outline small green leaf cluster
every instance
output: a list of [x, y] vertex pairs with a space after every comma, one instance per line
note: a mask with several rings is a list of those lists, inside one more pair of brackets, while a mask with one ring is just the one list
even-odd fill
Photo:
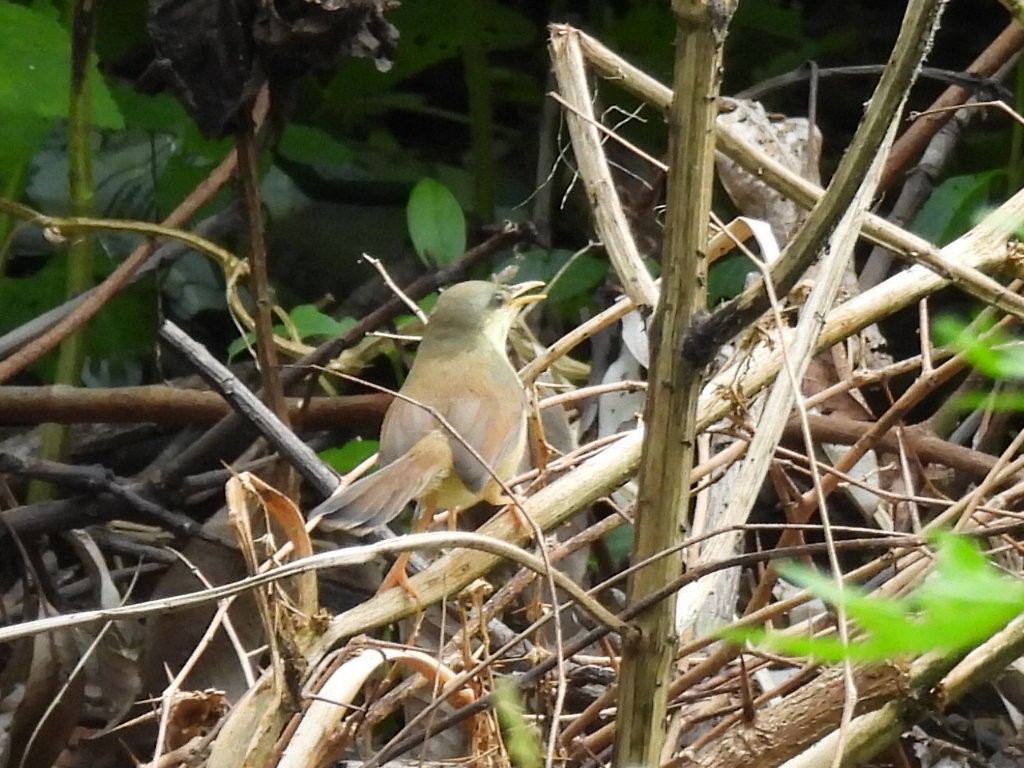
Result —
[[734, 628], [721, 631], [719, 635], [737, 643], [751, 642], [788, 655], [806, 657], [823, 662], [878, 662], [935, 651], [953, 653], [973, 647], [993, 635], [1024, 610], [1024, 582], [1004, 574], [985, 558], [975, 543], [967, 537], [946, 533], [935, 536], [935, 567], [933, 573], [914, 591], [902, 598], [872, 597], [853, 587], [839, 585], [829, 576], [792, 564], [780, 568], [785, 577], [831, 605], [843, 608], [851, 623], [851, 639], [847, 645], [835, 636], [819, 637], [799, 636], [779, 631], [767, 631], [761, 628]]

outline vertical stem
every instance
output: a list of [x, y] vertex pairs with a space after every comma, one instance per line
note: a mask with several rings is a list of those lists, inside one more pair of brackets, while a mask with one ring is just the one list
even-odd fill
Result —
[[[650, 373], [632, 562], [644, 561], [683, 541], [690, 502], [690, 481], [695, 449], [697, 400], [703, 373], [686, 364], [679, 353], [682, 337], [693, 315], [705, 308], [707, 267], [706, 246], [713, 177], [714, 130], [723, 42], [732, 7], [728, 0], [675, 0], [672, 6], [677, 18], [675, 89], [670, 114], [670, 154], [661, 295], [652, 326], [651, 341], [655, 352]], [[666, 599], [636, 618], [640, 636], [623, 644], [614, 766], [656, 766], [662, 762], [669, 683], [676, 648], [675, 599]], [[679, 575], [683, 563], [678, 550], [633, 573], [627, 586], [630, 603], [651, 594]]]
[[236, 141], [238, 156], [238, 170], [247, 225], [250, 271], [250, 284], [255, 306], [257, 353], [265, 402], [284, 423], [289, 424], [289, 416], [280, 379], [277, 352], [273, 339], [273, 301], [270, 295], [267, 261], [259, 186], [258, 159], [254, 125], [249, 115], [246, 115]]
[[[28, 161], [22, 161], [7, 169], [7, 175], [2, 184], [0, 195], [9, 200], [18, 200], [25, 182], [28, 168]], [[11, 236], [14, 231], [16, 220], [12, 216], [5, 214], [0, 214], [0, 302], [2, 302], [5, 279], [4, 277], [7, 259], [9, 255]]]
[[[95, 28], [94, 0], [78, 0], [74, 4], [71, 22], [71, 67], [68, 130], [69, 194], [71, 216], [93, 216], [93, 193], [91, 130], [91, 97], [87, 74], [89, 59], [92, 52]], [[93, 278], [93, 239], [90, 233], [83, 232], [75, 235], [68, 249], [68, 263], [66, 281], [66, 295], [71, 298], [91, 286]], [[75, 386], [80, 384], [84, 358], [85, 327], [66, 337], [60, 346], [54, 383]], [[49, 423], [42, 428], [40, 455], [46, 459], [57, 459], [64, 455], [68, 434], [68, 426]], [[29, 503], [50, 496], [50, 484], [32, 482], [28, 492]]]
[[[1011, 141], [1010, 156], [1007, 166], [1008, 171], [1007, 190], [1007, 195], [1011, 195], [1021, 187], [1023, 169], [1022, 165], [1022, 148], [1024, 148], [1024, 126], [1014, 120], [1011, 127]], [[1016, 64], [1015, 109], [1019, 114], [1024, 105], [1024, 58]]]

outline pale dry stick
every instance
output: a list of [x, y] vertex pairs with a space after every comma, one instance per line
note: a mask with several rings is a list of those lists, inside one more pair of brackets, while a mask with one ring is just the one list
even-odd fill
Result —
[[[298, 702], [291, 698], [292, 689], [286, 679], [284, 638], [279, 623], [281, 589], [254, 590], [251, 595], [256, 608], [256, 614], [262, 627], [264, 641], [267, 645], [268, 669], [273, 679], [274, 690], [282, 692], [287, 706], [297, 706]], [[228, 515], [242, 560], [250, 574], [258, 572], [260, 564], [255, 548], [256, 544], [249, 503], [252, 497], [260, 498], [253, 475], [243, 474], [229, 480], [224, 489]], [[315, 614], [318, 608], [315, 574], [305, 574], [295, 580], [294, 585], [299, 598], [292, 608], [307, 615]], [[268, 503], [261, 500], [264, 513], [269, 516]], [[312, 600], [304, 604], [304, 596], [312, 595]]]
[[971, 102], [959, 105], [948, 107], [941, 107], [927, 110], [920, 112], [910, 112], [909, 119], [914, 120], [920, 117], [952, 111], [967, 110], [967, 109], [991, 107], [996, 108], [1010, 116], [1015, 121], [1019, 124], [1024, 125], [1024, 118], [1002, 100], [992, 100], [994, 101], [976, 102]]
[[361, 257], [378, 271], [385, 283], [395, 296], [399, 298], [422, 323], [426, 325], [428, 321], [426, 313], [420, 308], [418, 304], [408, 297], [394, 281], [387, 269], [380, 260], [373, 257], [364, 252]]
[[[147, 601], [117, 608], [89, 610], [40, 619], [0, 628], [0, 643], [47, 632], [100, 622], [139, 618], [162, 612], [177, 611], [219, 601], [255, 588], [317, 570], [363, 564], [385, 555], [422, 549], [472, 548], [509, 560], [542, 574], [547, 573], [542, 559], [500, 539], [474, 533], [455, 531], [454, 532], [409, 534], [392, 540], [318, 553], [236, 581], [191, 593]], [[632, 628], [590, 597], [585, 590], [559, 571], [552, 569], [549, 573], [558, 588], [563, 590], [600, 623], [621, 634], [632, 632]]]
[[918, 301], [919, 315], [919, 345], [921, 350], [922, 366], [922, 374], [929, 375], [933, 368], [933, 364], [931, 358], [931, 351], [932, 345], [930, 315], [928, 309], [928, 298]]
[[526, 387], [533, 384], [541, 374], [556, 361], [599, 331], [613, 324], [635, 309], [635, 305], [630, 299], [622, 298], [610, 307], [576, 327], [553, 344], [519, 371], [519, 377]]
[[[1009, 292], [1001, 284], [979, 271], [975, 265], [957, 261], [941, 249], [870, 212], [864, 220], [863, 234], [871, 240], [892, 250], [906, 259], [923, 265], [987, 304], [991, 304], [1015, 316], [1024, 318], [1024, 299]], [[731, 127], [719, 124], [716, 128], [719, 149], [746, 170], [805, 208], [811, 208], [824, 193], [823, 189], [790, 170], [758, 148], [745, 142]], [[670, 107], [672, 96], [671, 89], [626, 61], [591, 36], [574, 29], [581, 49], [588, 63], [601, 75], [620, 84], [625, 89], [664, 112]]]
[[[449, 643], [449, 649], [455, 644], [462, 633], [477, 631], [484, 621], [501, 613], [516, 595], [522, 591], [534, 577], [530, 571], [520, 571], [511, 581], [501, 587], [497, 593], [488, 600], [481, 617], [476, 617], [471, 625], [462, 629]], [[571, 551], [619, 526], [623, 521], [615, 517], [609, 517], [552, 549], [552, 559], [558, 559]], [[473, 668], [462, 673], [452, 682], [452, 686], [465, 685], [489, 665], [501, 658], [507, 650], [531, 632], [539, 628], [548, 618], [536, 622], [515, 638], [480, 662]], [[735, 446], [717, 455], [709, 462], [695, 469], [693, 477], [697, 480], [710, 473], [718, 465], [728, 459], [736, 457]], [[713, 531], [704, 536], [689, 540], [686, 547], [705, 539], [721, 535], [722, 531]], [[604, 589], [627, 575], [626, 571], [594, 589]], [[633, 567], [642, 567], [642, 563]], [[419, 715], [414, 723], [419, 721]]]
[[[806, 762], [806, 758], [798, 758], [785, 765], [804, 765], [825, 766], [838, 754], [845, 759], [849, 757], [848, 753], [847, 742], [857, 749], [862, 749], [862, 741], [866, 732], [862, 729], [862, 718], [855, 721], [845, 734], [841, 731], [833, 732], [833, 736], [829, 737], [827, 750], [819, 749], [820, 744], [810, 749], [805, 755], [815, 755], [813, 762]], [[918, 551], [908, 553], [899, 559], [896, 575], [877, 590], [877, 594], [893, 595], [905, 591], [919, 581], [927, 566], [927, 557]], [[909, 678], [919, 686], [928, 687], [935, 681], [927, 678], [935, 676], [935, 670], [950, 666], [947, 654], [932, 653], [916, 661]], [[1020, 651], [1005, 656], [1006, 662], [1016, 657]], [[1024, 641], [1024, 636], [1018, 628], [1013, 631], [1022, 636], [1016, 642]], [[1024, 464], [1024, 460], [1020, 460], [1017, 464]], [[898, 730], [904, 730], [905, 725]], [[934, 528], [934, 524], [927, 527]]]
[[[639, 604], [626, 609], [624, 613], [633, 616], [655, 601], [664, 599], [667, 594], [685, 584], [715, 570], [754, 563], [769, 556], [766, 552], [739, 556], [723, 563], [717, 563], [702, 569], [700, 573], [683, 574], [670, 586], [647, 598]], [[877, 535], [865, 540], [845, 541], [848, 546], [893, 546], [909, 541], [918, 542], [918, 546], [924, 546], [919, 538], [908, 535], [884, 536]], [[647, 560], [634, 566], [593, 588], [593, 592], [601, 591], [628, 575], [631, 570], [646, 566], [651, 561]], [[823, 545], [811, 545], [803, 547], [794, 547], [789, 551], [775, 554], [783, 556], [800, 556], [811, 550], [820, 551]], [[574, 641], [574, 645], [581, 648], [590, 642], [596, 641], [603, 630], [590, 630], [583, 641]], [[711, 537], [720, 535], [720, 532], [711, 532], [705, 536], [686, 541], [676, 548], [685, 548]], [[458, 722], [459, 718], [471, 713], [463, 711], [445, 719], [440, 727], [449, 727]], [[415, 745], [404, 743], [399, 752], [383, 752], [379, 754], [382, 759], [390, 759]], [[498, 659], [514, 646], [517, 640], [513, 640], [491, 655]], [[551, 616], [540, 619], [521, 634], [526, 635], [540, 628]], [[700, 642], [706, 644], [718, 640], [718, 637], [704, 639], [687, 647], [691, 653]], [[550, 666], [546, 660], [541, 666], [545, 672]], [[535, 669], [527, 676], [533, 678], [539, 669]], [[488, 702], [479, 699], [474, 706]], [[869, 530], [873, 534], [878, 534], [878, 530]], [[841, 526], [842, 530], [855, 530]], [[658, 557], [665, 555], [659, 552]], [[1014, 529], [1020, 529], [1018, 524]]]
[[[955, 354], [928, 374], [923, 373], [899, 398], [834, 465], [838, 469], [845, 471], [850, 469], [876, 444], [878, 439], [901, 419], [908, 410], [942, 383], [958, 373], [967, 363], [963, 354]], [[816, 498], [811, 491], [802, 495], [798, 508], [802, 516], [809, 516], [813, 510]], [[948, 354], [953, 350], [948, 349], [936, 350], [930, 355], [933, 362]], [[830, 477], [824, 485], [830, 494], [835, 488], [836, 482]], [[992, 330], [1002, 327], [1009, 319], [1003, 318]], [[984, 314], [975, 321], [975, 326], [984, 323]], [[925, 359], [923, 355], [917, 357], [923, 365]], [[1010, 286], [1019, 287], [1019, 281], [1014, 281]]]
[[[981, 499], [1010, 478], [1024, 467], [1024, 456], [1018, 457], [1015, 461], [1010, 461], [1011, 457], [1018, 453], [1024, 445], [1024, 430], [1021, 430], [1015, 437], [999, 457], [989, 476], [984, 480], [962, 500], [962, 509], [959, 513], [959, 518], [954, 525], [954, 530], [962, 530], [975, 528], [976, 524], [971, 520], [981, 502]], [[946, 514], [952, 515], [952, 510]]]
[[600, 132], [613, 139], [619, 144], [637, 156], [643, 159], [658, 170], [665, 172], [669, 171], [669, 166], [622, 137], [613, 129], [606, 126], [592, 114], [585, 114], [563, 98], [557, 91], [553, 91], [545, 94], [554, 100], [564, 108], [570, 111], [582, 120], [589, 123]]
[[[490, 598], [479, 616], [467, 627], [463, 627], [449, 642], [449, 648], [453, 648], [460, 637], [479, 630], [483, 623], [500, 614], [511, 602], [534, 579], [531, 571], [520, 571]], [[496, 650], [492, 651], [472, 668], [464, 671], [451, 681], [449, 689], [466, 685], [490, 666], [503, 658], [508, 652], [525, 638], [537, 631], [554, 618], [554, 613], [540, 618]], [[622, 522], [614, 517], [608, 517], [552, 549], [552, 559], [562, 557], [614, 529]], [[397, 740], [408, 730], [426, 716], [428, 709], [418, 714], [393, 740]], [[592, 592], [597, 593], [628, 575], [627, 571], [594, 588]], [[378, 766], [377, 757], [386, 753], [386, 748], [367, 763], [367, 768]], [[441, 701], [435, 701], [429, 706], [429, 711], [435, 710]]]
[[[880, 173], [886, 147], [890, 145], [895, 132], [895, 123], [892, 119], [881, 142], [882, 150], [875, 156], [848, 209], [830, 236], [829, 247], [825, 248], [818, 279], [800, 314], [800, 320], [791, 340], [783, 336], [781, 329], [786, 327], [781, 315], [780, 303], [768, 273], [768, 266], [737, 242], [762, 272], [776, 326], [782, 339], [778, 346], [788, 379], [780, 377], [771, 390], [758, 419], [759, 424], [734, 483], [735, 493], [726, 502], [726, 512], [721, 523], [728, 526], [747, 519], [785, 425], [786, 416], [792, 409], [795, 401], [802, 416], [805, 439], [809, 445], [813, 444], [806, 418], [806, 410], [801, 408], [798, 395], [803, 374], [815, 352], [815, 340], [824, 321], [825, 314], [834, 302], [852, 253], [859, 226]], [[717, 574], [703, 585], [695, 584], [680, 594], [680, 604], [705, 606], [710, 595], [723, 589], [720, 580], [725, 578], [725, 574]], [[709, 553], [701, 552], [701, 559], [721, 560], [738, 546], [735, 536], [714, 540]], [[699, 608], [690, 608], [692, 626], [696, 626]], [[812, 477], [820, 491], [820, 478], [812, 465]], [[837, 579], [838, 565], [833, 551], [830, 556]], [[833, 543], [826, 527], [826, 540]]]
[[[849, 470], [864, 453], [874, 444], [875, 436], [889, 429], [921, 394], [931, 390], [928, 382], [941, 381], [956, 372], [960, 358], [955, 358], [946, 362], [927, 379], [918, 379], [904, 395], [879, 419], [866, 432], [833, 466], [843, 472]], [[802, 496], [797, 509], [801, 519], [807, 519], [820, 499], [819, 491], [831, 493], [839, 482], [836, 474], [831, 474], [822, 480], [820, 489], [816, 487]], [[759, 592], [766, 593], [771, 583], [765, 580], [758, 588]], [[915, 552], [908, 556], [907, 566], [918, 558], [919, 554]], [[784, 532], [781, 542], [789, 543], [789, 537]], [[933, 521], [929, 528], [937, 524]]]
[[904, 486], [908, 489], [907, 506], [911, 520], [911, 525], [913, 533], [919, 533], [921, 529], [921, 519], [918, 504], [914, 499], [915, 477], [909, 461], [910, 454], [906, 443], [905, 430], [902, 426], [896, 426], [896, 436], [899, 446], [899, 456], [900, 472]]
[[[856, 372], [845, 380], [838, 382], [806, 399], [806, 407], [810, 409], [850, 390], [893, 378], [921, 369], [922, 361], [920, 355], [908, 359], [890, 364], [880, 369]], [[729, 453], [727, 459], [729, 463], [740, 458], [750, 444], [745, 440], [739, 440], [728, 449]], [[955, 354], [950, 347], [933, 350], [933, 360], [951, 357]], [[845, 475], [831, 466], [823, 465], [822, 469], [831, 474], [839, 474], [845, 482], [855, 482], [855, 478]], [[864, 489], [871, 489], [884, 494], [881, 490], [862, 483]], [[719, 465], [717, 456], [711, 459], [709, 465]], [[704, 472], [698, 476], [704, 477]], [[700, 472], [699, 466], [696, 471]]]
[[[870, 484], [864, 480], [843, 472], [817, 459], [812, 459], [818, 466], [819, 471], [823, 474], [835, 475], [845, 484], [859, 488], [891, 503], [903, 502], [942, 508], [951, 506], [954, 502], [948, 499], [889, 491]], [[784, 457], [777, 460], [799, 471], [806, 471], [806, 465], [810, 463], [807, 455], [781, 447], [776, 450], [780, 457]], [[986, 506], [985, 511], [990, 511]], [[919, 530], [914, 532], [920, 534]]]
[[[917, 580], [927, 562], [922, 558], [917, 558], [918, 562], [914, 563], [911, 554], [911, 560], [904, 556], [901, 562], [897, 576], [880, 589], [881, 593], [894, 591], [885, 587], [891, 587], [901, 581], [904, 587]], [[798, 595], [793, 598], [764, 609], [735, 623], [735, 626], [746, 626], [752, 623], [758, 623], [780, 613], [783, 609], [787, 611], [806, 600], [806, 595]], [[861, 567], [847, 576], [848, 581], [870, 576], [872, 571], [877, 571], [881, 561]], [[681, 649], [681, 655], [688, 655], [704, 647], [711, 639], [703, 638]], [[890, 560], [895, 554], [885, 557]], [[903, 562], [907, 564], [904, 568]]]
[[648, 383], [641, 381], [624, 380], [616, 382], [586, 387], [556, 395], [549, 396], [539, 401], [538, 408], [543, 409], [573, 403], [586, 399], [616, 392], [628, 392], [645, 391]]
[[562, 97], [573, 107], [565, 115], [573, 146], [577, 166], [591, 204], [597, 231], [627, 295], [639, 306], [654, 307], [657, 302], [658, 290], [638, 251], [609, 170], [599, 132], [594, 126], [597, 121], [594, 114], [581, 50], [577, 38], [567, 26], [552, 25], [549, 40], [554, 71]]

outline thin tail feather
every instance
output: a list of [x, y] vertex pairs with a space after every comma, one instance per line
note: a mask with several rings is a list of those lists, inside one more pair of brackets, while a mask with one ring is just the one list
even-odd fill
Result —
[[447, 438], [439, 431], [432, 431], [419, 440], [411, 449], [393, 462], [335, 494], [313, 509], [310, 515], [325, 514], [319, 529], [327, 531], [347, 531], [358, 535], [385, 525], [401, 513], [407, 504], [426, 495], [448, 475], [452, 468], [452, 453]]

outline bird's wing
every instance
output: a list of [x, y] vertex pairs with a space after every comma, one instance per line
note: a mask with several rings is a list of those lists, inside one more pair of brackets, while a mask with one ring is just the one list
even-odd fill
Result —
[[488, 396], [474, 388], [470, 388], [461, 396], [449, 404], [443, 415], [459, 435], [470, 445], [474, 447], [487, 466], [483, 465], [459, 439], [451, 438], [455, 470], [467, 488], [476, 493], [482, 492], [492, 478], [490, 470], [500, 470], [503, 461], [513, 454], [519, 455], [525, 434], [526, 397], [513, 370], [509, 367], [506, 375], [514, 379], [515, 387], [510, 387], [506, 381], [499, 391], [515, 391], [515, 396], [498, 399]]
[[380, 466], [385, 466], [397, 460], [415, 446], [420, 439], [431, 432], [443, 428], [427, 409], [406, 400], [396, 398], [389, 407], [385, 415], [380, 434], [379, 459]]

